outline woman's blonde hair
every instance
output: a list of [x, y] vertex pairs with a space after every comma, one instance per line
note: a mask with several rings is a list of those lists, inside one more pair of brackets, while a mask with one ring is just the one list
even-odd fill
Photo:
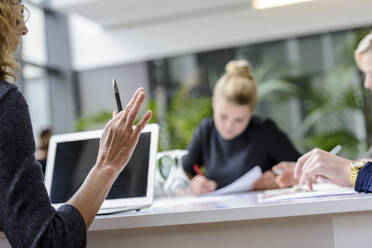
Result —
[[257, 92], [256, 83], [249, 64], [247, 60], [239, 60], [237, 61], [231, 61], [226, 65], [225, 69], [226, 73], [218, 80], [214, 89], [213, 95], [213, 99], [214, 103], [217, 99], [223, 99], [229, 102], [234, 103], [240, 105], [249, 105], [252, 110], [256, 106]]
[[21, 11], [18, 10], [16, 5], [14, 5], [12, 0], [0, 0], [0, 80], [9, 80], [9, 77], [16, 79], [16, 71], [18, 67], [18, 63], [16, 61], [15, 56], [20, 38], [19, 37], [19, 30], [21, 23], [21, 19], [23, 22], [23, 17]]
[[368, 51], [372, 49], [372, 33], [363, 38], [360, 42], [356, 50], [355, 49], [354, 55], [356, 62], [359, 68], [361, 68], [361, 63], [362, 55], [364, 54]]

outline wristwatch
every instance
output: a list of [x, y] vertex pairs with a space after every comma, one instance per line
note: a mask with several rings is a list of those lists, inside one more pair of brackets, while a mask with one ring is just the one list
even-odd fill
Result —
[[355, 187], [356, 180], [360, 169], [366, 165], [367, 163], [366, 161], [360, 160], [355, 160], [357, 161], [352, 161], [350, 165], [351, 171], [350, 177], [350, 181], [353, 187], [354, 185]]

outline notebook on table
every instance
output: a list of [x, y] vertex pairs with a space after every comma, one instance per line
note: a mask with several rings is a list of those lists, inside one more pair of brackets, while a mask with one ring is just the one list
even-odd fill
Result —
[[[58, 207], [68, 201], [79, 188], [95, 163], [97, 157], [100, 137], [103, 130], [91, 131], [57, 135], [52, 136], [49, 146], [45, 177], [45, 184], [53, 206]], [[99, 210], [98, 214], [105, 214], [130, 210], [137, 210], [148, 207], [152, 204], [154, 187], [154, 177], [158, 139], [159, 128], [157, 124], [149, 124], [144, 129], [140, 135], [138, 143], [130, 160], [113, 185], [106, 199]]]

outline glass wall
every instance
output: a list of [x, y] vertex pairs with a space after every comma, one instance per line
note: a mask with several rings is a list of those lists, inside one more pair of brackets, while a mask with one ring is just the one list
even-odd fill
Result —
[[22, 57], [25, 61], [34, 63], [40, 65], [46, 65], [47, 63], [46, 45], [45, 20], [45, 15], [43, 9], [37, 5], [30, 3], [26, 2], [26, 6], [30, 11], [30, 18], [27, 24], [29, 31], [27, 35], [23, 37], [23, 51]]
[[166, 104], [158, 104], [156, 113], [169, 113], [160, 117], [164, 125], [163, 130], [167, 131], [168, 142], [164, 142], [162, 149], [185, 148], [192, 136], [194, 130], [202, 119], [212, 115], [210, 100], [213, 88], [217, 80], [224, 72], [224, 67], [228, 61], [236, 59], [245, 59], [249, 61], [253, 69], [258, 86], [259, 98], [255, 114], [267, 118], [273, 119], [281, 129], [285, 131], [301, 152], [305, 152], [314, 147], [320, 147], [327, 150], [338, 144], [342, 144], [344, 148], [341, 154], [352, 158], [357, 156], [367, 149], [367, 130], [364, 115], [369, 110], [365, 103], [368, 99], [362, 85], [360, 74], [353, 60], [353, 50], [360, 39], [368, 32], [369, 28], [350, 30], [293, 38], [199, 53], [157, 60], [148, 62], [150, 80], [155, 103], [166, 97]]
[[47, 71], [43, 68], [27, 64], [26, 63], [23, 69], [24, 87], [24, 95], [27, 101], [29, 106], [29, 110], [34, 131], [34, 135], [38, 135], [42, 130], [51, 126], [50, 108], [49, 89], [49, 84], [48, 82]]
[[29, 33], [23, 37], [22, 48], [23, 72], [21, 78], [21, 88], [29, 106], [30, 114], [34, 132], [36, 143], [38, 143], [38, 136], [43, 129], [51, 127], [51, 121], [49, 91], [49, 85], [47, 63], [45, 16], [44, 10], [40, 5], [42, 1], [37, 1], [25, 1], [26, 6], [31, 12], [30, 18], [26, 24], [29, 31]]

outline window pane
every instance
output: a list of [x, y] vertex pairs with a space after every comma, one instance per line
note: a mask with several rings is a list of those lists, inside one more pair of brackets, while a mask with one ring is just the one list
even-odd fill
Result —
[[28, 23], [27, 21], [27, 26], [29, 30], [28, 34], [23, 37], [23, 58], [25, 61], [43, 65], [45, 65], [47, 61], [46, 48], [45, 23], [45, 17], [44, 13], [42, 9], [32, 4], [27, 4], [27, 8], [29, 9], [31, 14]]
[[312, 36], [300, 38], [299, 40], [300, 56], [301, 60], [300, 65], [302, 73], [307, 74], [320, 73], [324, 71], [324, 61], [321, 36], [319, 35], [315, 35], [317, 36]]
[[37, 67], [25, 64], [23, 73], [24, 79], [24, 95], [28, 103], [32, 122], [34, 131], [34, 135], [37, 142], [39, 134], [43, 129], [51, 126], [50, 110], [49, 105], [50, 102], [49, 97], [49, 93], [48, 80], [46, 71], [42, 68]]
[[29, 0], [25, 1], [27, 5], [27, 2], [31, 2], [37, 4], [41, 4], [45, 1], [43, 0]]

